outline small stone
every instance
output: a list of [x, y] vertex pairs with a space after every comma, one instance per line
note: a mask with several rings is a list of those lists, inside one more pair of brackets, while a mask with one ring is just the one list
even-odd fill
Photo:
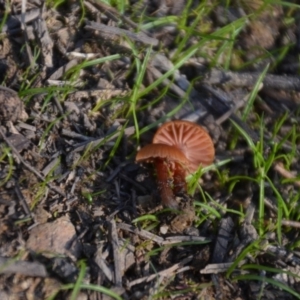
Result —
[[15, 122], [19, 120], [25, 121], [29, 117], [28, 116], [24, 108], [24, 106], [17, 93], [12, 90], [9, 89], [4, 87], [0, 87], [0, 124], [2, 120], [3, 121], [6, 122], [8, 121]]
[[162, 225], [160, 228], [160, 233], [163, 234], [167, 234], [169, 228], [170, 227], [166, 225]]
[[68, 217], [64, 216], [52, 222], [47, 223], [43, 224], [39, 224], [30, 231], [30, 235], [27, 241], [26, 246], [31, 250], [35, 252], [43, 252], [43, 254], [66, 255], [70, 253], [76, 257], [79, 257], [80, 253], [80, 244], [76, 240], [76, 233], [75, 229], [73, 225], [70, 221]]

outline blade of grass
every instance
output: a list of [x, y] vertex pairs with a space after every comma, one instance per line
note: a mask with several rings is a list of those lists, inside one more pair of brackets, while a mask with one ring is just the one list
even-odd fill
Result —
[[164, 251], [166, 248], [181, 247], [195, 245], [202, 245], [207, 244], [211, 242], [212, 241], [208, 240], [206, 241], [196, 241], [186, 242], [182, 242], [171, 244], [166, 245], [162, 247], [155, 248], [154, 250], [149, 251], [146, 255], [146, 256], [149, 260], [151, 256], [155, 256], [156, 255], [160, 252]]
[[183, 50], [186, 46], [187, 45], [189, 40], [193, 34], [193, 30], [194, 30], [196, 26], [198, 26], [200, 19], [203, 18], [204, 9], [203, 5], [199, 11], [198, 12], [192, 23], [189, 27], [186, 27], [187, 20], [188, 16], [188, 10], [190, 6], [192, 1], [189, 0], [185, 7], [181, 16], [180, 21], [178, 25], [178, 28], [185, 31], [185, 33], [182, 39], [179, 43], [176, 41], [178, 45], [174, 54], [172, 58], [176, 60], [183, 51]]
[[138, 52], [130, 41], [128, 40], [129, 43], [131, 43], [131, 48], [135, 56], [136, 71], [137, 77], [132, 93], [131, 100], [131, 104], [129, 110], [127, 114], [127, 118], [132, 114], [134, 122], [134, 124], [136, 132], [135, 136], [137, 140], [138, 143], [140, 135], [138, 122], [136, 112], [137, 103], [140, 98], [139, 95], [140, 88], [142, 84], [150, 57], [152, 50], [152, 48], [148, 48], [146, 52], [146, 54], [142, 64], [141, 64], [140, 60], [138, 56]]
[[229, 278], [232, 273], [237, 267], [239, 264], [251, 251], [252, 250], [256, 248], [258, 249], [259, 247], [260, 240], [256, 240], [250, 244], [245, 248], [243, 250], [235, 260], [228, 270], [227, 270], [226, 274], [226, 278]]
[[96, 65], [108, 62], [119, 59], [123, 56], [120, 54], [115, 54], [108, 56], [99, 58], [92, 60], [87, 60], [82, 62], [77, 65], [76, 65], [71, 68], [64, 74], [64, 78], [71, 78], [71, 80], [76, 80], [79, 76], [80, 71], [84, 68], [90, 67]]
[[152, 215], [146, 214], [148, 215], [144, 215], [134, 219], [133, 221], [132, 219], [132, 223], [136, 223], [146, 221], [154, 221], [156, 222], [160, 220], [156, 217], [158, 216]]
[[260, 120], [260, 141], [255, 145], [249, 135], [239, 126], [235, 122], [231, 120], [231, 122], [240, 134], [244, 137], [252, 151], [253, 151], [254, 155], [253, 159], [254, 165], [258, 172], [257, 178], [256, 180], [259, 187], [259, 210], [258, 214], [259, 222], [259, 228], [258, 230], [261, 237], [265, 231], [265, 227], [263, 223], [264, 217], [264, 206], [265, 184], [265, 179], [266, 175], [265, 164], [265, 159], [263, 155], [264, 144], [263, 135], [264, 126], [263, 121], [263, 117]]
[[208, 213], [212, 213], [216, 218], [221, 219], [221, 214], [214, 208], [208, 204], [207, 204], [197, 201], [194, 202], [195, 207], [199, 206], [200, 207], [201, 207], [207, 211]]
[[159, 27], [167, 25], [175, 25], [178, 23], [179, 17], [177, 16], [167, 16], [162, 18], [156, 19], [155, 19], [152, 21], [148, 22], [144, 24], [141, 24], [140, 28], [143, 30], [147, 30], [154, 29], [157, 27]]
[[254, 101], [261, 87], [263, 81], [269, 69], [270, 64], [267, 64], [267, 65], [259, 76], [252, 90], [246, 103], [245, 109], [244, 110], [242, 114], [242, 120], [245, 121], [253, 107]]
[[42, 147], [44, 143], [44, 141], [46, 137], [49, 133], [54, 125], [58, 122], [66, 117], [69, 113], [69, 112], [59, 117], [53, 121], [51, 122], [50, 123], [45, 130], [42, 135], [39, 142], [39, 151], [43, 150], [42, 149]]
[[76, 300], [81, 288], [81, 285], [85, 275], [86, 271], [86, 264], [81, 260], [80, 262], [79, 260], [80, 270], [80, 271], [77, 279], [75, 284], [74, 285], [71, 295], [70, 300]]
[[112, 150], [111, 150], [108, 158], [104, 165], [104, 169], [105, 169], [111, 160], [115, 155], [117, 150], [118, 149], [124, 134], [124, 131], [128, 123], [127, 121], [122, 127], [118, 136], [116, 142], [115, 142], [113, 147]]
[[[106, 295], [111, 297], [114, 299], [119, 300], [123, 300], [120, 296], [109, 289], [104, 287], [90, 284], [86, 284], [82, 283], [79, 285], [79, 289], [81, 290], [85, 289], [86, 290], [90, 290], [105, 294]], [[74, 288], [75, 284], [67, 284], [62, 286], [61, 286], [59, 290], [54, 292], [51, 296], [46, 299], [49, 300], [55, 300], [56, 298], [56, 297], [60, 291], [68, 290], [72, 290]]]
[[295, 278], [300, 279], [300, 276], [289, 271], [284, 270], [282, 269], [274, 268], [262, 265], [248, 264], [241, 266], [241, 269], [246, 270], [253, 269], [258, 270], [275, 273], [276, 274], [286, 274]]
[[[257, 151], [255, 152], [254, 161], [256, 161], [258, 172], [259, 198], [259, 233], [261, 237], [265, 231], [264, 220], [265, 212], [264, 214], [265, 208], [264, 202], [265, 196], [265, 178], [267, 174], [265, 167], [265, 160], [263, 156], [264, 143], [263, 134], [264, 129], [263, 118], [261, 118], [260, 121], [260, 141], [257, 145]], [[258, 153], [261, 155], [256, 155], [256, 153]]]
[[[160, 78], [155, 81], [150, 85], [140, 92], [137, 97], [140, 98], [148, 94], [155, 88], [160, 84], [167, 78], [173, 74], [177, 70], [192, 56], [197, 52], [198, 48], [196, 47], [192, 47], [188, 53], [177, 62], [170, 70], [163, 74]], [[205, 42], [201, 41], [197, 44], [199, 46]]]
[[236, 276], [231, 280], [236, 281], [238, 281], [253, 280], [266, 282], [280, 289], [284, 290], [294, 296], [298, 299], [300, 299], [300, 294], [296, 292], [292, 289], [286, 285], [281, 282], [270, 278], [258, 276], [259, 275], [239, 275], [241, 276]]
[[1, 157], [0, 158], [0, 162], [4, 161], [4, 160], [7, 156], [8, 160], [8, 170], [7, 174], [6, 174], [4, 179], [0, 181], [0, 187], [6, 184], [11, 178], [13, 174], [13, 166], [14, 160], [13, 162], [13, 157], [10, 151], [10, 148], [4, 147], [2, 147], [1, 151], [3, 152]]

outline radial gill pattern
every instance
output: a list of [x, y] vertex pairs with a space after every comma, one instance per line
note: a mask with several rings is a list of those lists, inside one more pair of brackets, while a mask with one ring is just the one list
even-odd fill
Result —
[[170, 146], [174, 146], [178, 148], [183, 152], [190, 163], [190, 171], [193, 172], [197, 170], [200, 165], [206, 166], [212, 163], [214, 159], [214, 148], [213, 143], [208, 133], [200, 126], [194, 123], [187, 121], [178, 120], [165, 123], [159, 128], [153, 139], [153, 144], [165, 144]]

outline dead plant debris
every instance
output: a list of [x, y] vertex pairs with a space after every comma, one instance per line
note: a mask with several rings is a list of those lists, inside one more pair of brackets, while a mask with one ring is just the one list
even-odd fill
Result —
[[[0, 1], [0, 282], [0, 299], [285, 299], [300, 299], [299, 200], [299, 44], [299, 6], [296, 2], [271, 4], [267, 1], [99, 1]], [[187, 187], [174, 195], [177, 210], [162, 206], [154, 168], [134, 163], [137, 150], [152, 142], [155, 131], [163, 122], [177, 119], [198, 123], [210, 134], [216, 150], [215, 165], [198, 169], [187, 177]], [[168, 186], [175, 184], [169, 179]]]

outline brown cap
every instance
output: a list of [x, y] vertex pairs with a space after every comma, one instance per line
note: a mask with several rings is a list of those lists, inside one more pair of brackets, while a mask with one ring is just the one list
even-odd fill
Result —
[[200, 126], [194, 123], [188, 121], [180, 120], [175, 121], [167, 122], [160, 127], [156, 133], [153, 139], [153, 144], [162, 144], [172, 146], [174, 146], [182, 152], [186, 157], [189, 162], [189, 171], [194, 172], [198, 169], [200, 165], [204, 166], [208, 166], [213, 162], [215, 153], [214, 146], [212, 141], [208, 133]]
[[137, 162], [141, 162], [146, 161], [150, 162], [154, 160], [156, 158], [160, 158], [165, 159], [168, 161], [174, 161], [187, 166], [189, 162], [185, 156], [182, 152], [182, 151], [177, 148], [176, 147], [164, 144], [157, 143], [155, 144], [151, 144], [147, 145], [140, 150], [137, 154], [136, 159]]

